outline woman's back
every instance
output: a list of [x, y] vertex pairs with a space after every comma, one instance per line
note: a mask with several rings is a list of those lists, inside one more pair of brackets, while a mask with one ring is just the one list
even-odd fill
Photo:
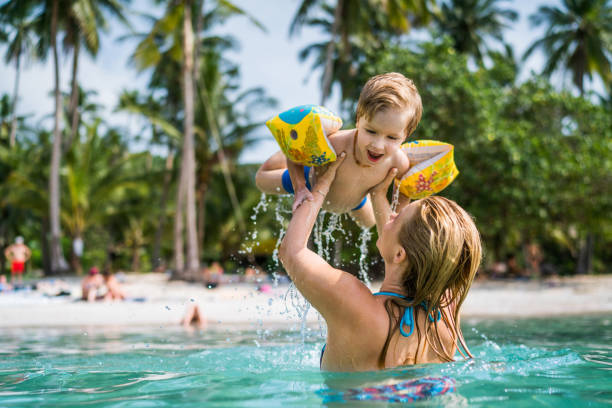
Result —
[[[366, 371], [412, 364], [447, 362], [434, 348], [445, 350], [453, 356], [455, 352], [455, 337], [445, 322], [452, 322], [452, 313], [445, 309], [434, 321], [428, 317], [423, 307], [400, 308], [394, 305], [390, 308], [395, 317], [391, 333], [389, 333], [389, 315], [384, 303], [389, 301], [389, 296], [372, 296], [377, 306], [355, 312], [356, 316], [347, 316], [347, 322], [352, 322], [349, 334], [345, 324], [334, 325], [332, 321], [328, 326], [328, 341], [322, 354], [321, 368], [330, 371]], [[384, 358], [384, 365], [380, 360], [388, 337], [389, 341]], [[426, 338], [425, 332], [428, 331], [429, 342]], [[402, 331], [397, 325], [402, 323]], [[412, 320], [412, 330], [409, 324]]]

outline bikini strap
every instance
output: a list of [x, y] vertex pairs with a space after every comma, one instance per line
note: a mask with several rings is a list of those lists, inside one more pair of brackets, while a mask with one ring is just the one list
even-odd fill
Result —
[[[407, 306], [404, 311], [399, 327], [401, 335], [405, 337], [409, 337], [413, 333], [414, 329], [414, 310], [413, 306]], [[407, 297], [393, 292], [378, 292], [373, 294], [375, 296], [379, 295], [390, 296], [400, 298], [406, 300], [411, 300]], [[435, 319], [430, 313], [427, 318], [432, 322], [438, 322], [441, 318], [441, 313], [439, 309], [436, 309], [437, 315]], [[409, 327], [409, 331], [407, 334], [403, 328], [404, 324]], [[427, 310], [426, 302], [422, 302], [420, 306]]]

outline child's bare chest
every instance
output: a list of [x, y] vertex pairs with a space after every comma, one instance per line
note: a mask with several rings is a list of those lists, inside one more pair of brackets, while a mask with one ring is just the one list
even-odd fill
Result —
[[329, 190], [324, 208], [330, 211], [340, 213], [349, 211], [358, 206], [367, 194], [369, 190], [381, 181], [384, 177], [382, 166], [372, 167], [363, 167], [356, 164], [352, 157], [347, 157], [337, 171], [336, 176]]

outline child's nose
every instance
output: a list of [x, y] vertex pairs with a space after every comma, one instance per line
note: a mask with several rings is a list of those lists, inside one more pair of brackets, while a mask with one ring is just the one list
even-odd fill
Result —
[[372, 147], [376, 149], [378, 151], [382, 151], [384, 148], [384, 144], [382, 139], [380, 138], [375, 138], [372, 143]]

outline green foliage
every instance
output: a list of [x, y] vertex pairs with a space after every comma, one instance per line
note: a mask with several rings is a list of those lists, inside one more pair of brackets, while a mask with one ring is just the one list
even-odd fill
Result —
[[424, 43], [417, 52], [401, 49], [394, 49], [370, 56], [372, 62], [362, 73], [362, 81], [379, 72], [398, 71], [413, 79], [419, 89], [424, 105], [423, 118], [413, 138], [441, 140], [455, 145], [455, 157], [461, 175], [443, 194], [456, 200], [474, 216], [484, 238], [490, 259], [500, 260], [506, 252], [519, 252], [522, 244], [531, 240], [543, 242], [553, 241], [575, 256], [580, 238], [588, 232], [594, 232], [608, 244], [612, 223], [607, 215], [612, 208], [612, 188], [610, 167], [612, 163], [612, 118], [607, 109], [566, 92], [557, 92], [543, 78], [533, 78], [522, 84], [515, 84], [504, 79], [500, 85], [498, 72], [513, 72], [514, 68], [501, 58], [491, 69], [470, 70], [465, 56], [457, 53], [448, 38], [441, 42]]
[[436, 26], [441, 33], [449, 36], [453, 41], [453, 47], [460, 53], [473, 56], [478, 63], [482, 63], [487, 47], [486, 38], [491, 37], [503, 43], [502, 30], [510, 27], [506, 22], [512, 22], [517, 20], [518, 14], [510, 9], [503, 9], [497, 6], [504, 0], [451, 0], [442, 3], [440, 11], [434, 18]]
[[548, 58], [541, 73], [549, 77], [554, 71], [570, 71], [572, 75], [572, 81], [582, 94], [584, 90], [584, 77], [591, 79], [593, 73], [597, 73], [608, 88], [612, 87], [612, 73], [611, 69], [612, 51], [611, 39], [612, 27], [612, 6], [608, 0], [564, 0], [561, 7], [541, 6], [536, 13], [530, 16], [531, 25], [535, 26], [546, 25], [546, 32], [543, 37], [534, 41], [525, 53], [524, 59], [528, 57], [537, 49], [541, 49]]
[[[342, 110], [353, 115], [361, 87], [370, 76], [389, 71], [400, 71], [415, 81], [423, 99], [424, 116], [413, 138], [442, 140], [453, 144], [460, 177], [442, 193], [462, 204], [475, 218], [486, 245], [488, 262], [503, 260], [507, 253], [520, 254], [527, 243], [539, 242], [547, 258], [561, 273], [571, 273], [587, 236], [595, 236], [594, 271], [603, 273], [612, 260], [609, 249], [612, 241], [612, 125], [609, 64], [610, 10], [606, 0], [562, 2], [572, 13], [544, 6], [531, 21], [550, 25], [545, 37], [530, 48], [543, 47], [549, 58], [544, 75], [564, 66], [574, 72], [574, 79], [597, 72], [608, 88], [599, 105], [553, 88], [545, 77], [533, 77], [520, 84], [516, 82], [519, 67], [509, 46], [494, 52], [485, 46], [492, 38], [503, 44], [501, 29], [517, 15], [499, 7], [501, 0], [445, 1], [438, 10], [433, 0], [344, 1], [345, 6], [334, 38], [335, 8], [319, 0], [302, 0], [292, 26], [293, 32], [305, 25], [322, 29], [329, 37], [328, 41], [307, 46], [299, 55], [302, 60], [312, 58], [313, 70], [325, 66], [329, 41], [333, 41], [333, 82], [341, 85]], [[170, 3], [161, 17], [146, 16], [151, 23], [150, 30], [128, 36], [138, 40], [131, 61], [135, 69], [151, 73], [147, 91], [124, 91], [116, 108], [137, 115], [147, 122], [136, 137], [122, 129], [108, 128], [100, 117], [100, 107], [90, 101], [91, 94], [79, 88], [77, 105], [82, 118], [72, 142], [65, 149], [61, 171], [61, 215], [64, 251], [70, 255], [72, 239], [82, 237], [86, 250], [80, 261], [73, 258], [73, 268], [110, 265], [117, 269], [148, 270], [172, 258], [177, 173], [182, 158], [178, 151], [183, 136], [182, 49], [182, 21], [185, 4], [191, 4], [196, 39], [194, 76], [196, 81], [195, 114], [196, 188], [201, 261], [219, 260], [236, 265], [255, 262], [276, 269], [272, 256], [280, 232], [288, 218], [289, 198], [262, 198], [253, 181], [258, 165], [238, 165], [240, 154], [258, 141], [253, 132], [261, 126], [252, 113], [275, 102], [260, 88], [243, 90], [240, 81], [240, 68], [226, 57], [238, 47], [235, 38], [217, 35], [217, 28], [233, 16], [246, 14], [230, 1]], [[13, 99], [4, 94], [0, 99], [0, 247], [22, 234], [34, 251], [34, 267], [40, 267], [48, 255], [49, 206], [48, 185], [52, 141], [49, 129], [34, 126], [28, 117], [20, 117], [15, 146], [8, 146]], [[23, 0], [5, 2], [0, 8], [0, 40], [8, 42], [5, 57], [12, 62], [33, 53], [35, 39], [39, 58], [49, 51], [51, 1]], [[107, 27], [103, 12], [124, 22], [123, 0], [60, 0], [60, 31], [69, 50], [81, 43], [94, 55], [100, 45], [97, 33]], [[347, 235], [333, 237], [345, 245], [332, 248], [344, 269], [354, 271], [360, 262], [357, 248], [361, 232], [347, 215], [340, 221]], [[417, 43], [400, 34], [426, 23], [434, 16], [437, 40]], [[147, 139], [152, 152], [134, 153], [129, 146]], [[246, 237], [235, 214], [245, 214], [248, 228]], [[381, 267], [378, 256], [369, 257], [371, 273]], [[583, 43], [574, 41], [578, 32], [593, 34]], [[371, 238], [368, 249], [373, 256], [377, 251]], [[578, 31], [567, 30], [578, 17]], [[470, 70], [469, 57], [480, 63]], [[69, 99], [65, 96], [63, 110], [68, 113]], [[229, 199], [235, 188], [238, 204]], [[250, 218], [259, 203], [259, 214]], [[439, 32], [449, 35], [438, 39]]]

